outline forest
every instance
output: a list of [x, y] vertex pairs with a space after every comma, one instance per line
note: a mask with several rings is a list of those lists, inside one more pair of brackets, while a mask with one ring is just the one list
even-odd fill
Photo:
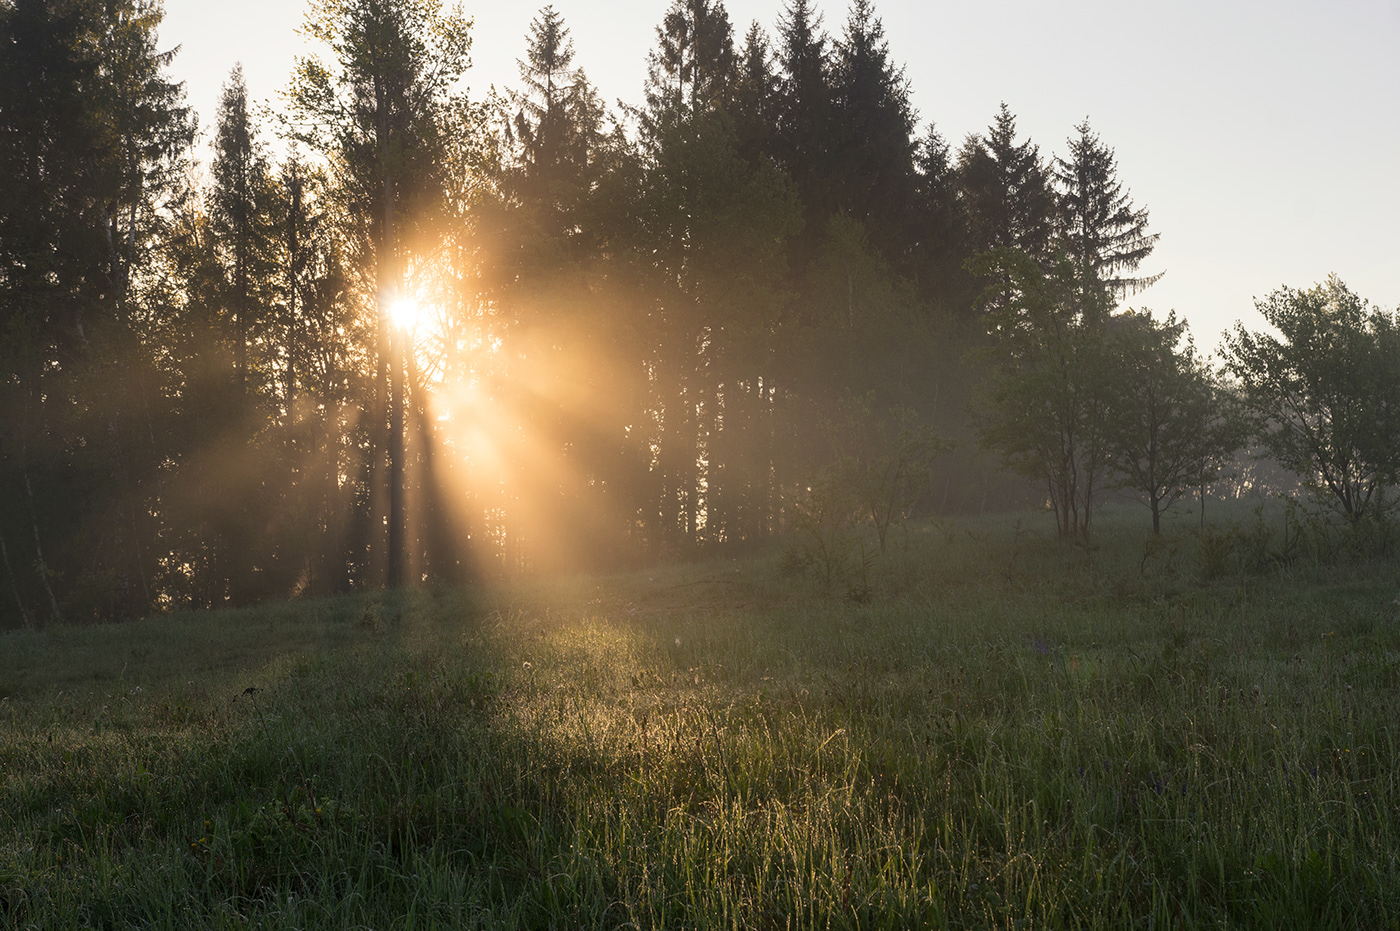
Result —
[[260, 110], [235, 68], [225, 86], [204, 165], [177, 58], [160, 40], [160, 0], [0, 0], [0, 628], [139, 618], [155, 612], [572, 569], [606, 569], [787, 546], [784, 565], [836, 588], [906, 520], [1044, 505], [1064, 538], [1088, 539], [1097, 500], [1122, 491], [1150, 506], [1154, 530], [1177, 499], [1280, 489], [1306, 493], [1345, 527], [1385, 528], [1400, 467], [1400, 333], [1395, 320], [1337, 280], [1274, 290], [1258, 306], [1275, 331], [1228, 333], [1219, 367], [1198, 353], [1182, 320], [1128, 307], [1157, 279], [1148, 209], [1134, 202], [1110, 146], [1085, 119], [1053, 156], [1022, 135], [1004, 103], [983, 132], [951, 141], [917, 113], [872, 1], [854, 0], [830, 31], [814, 3], [791, 0], [773, 26], [732, 24], [721, 0], [673, 0], [659, 23], [641, 102], [609, 108], [577, 64], [567, 23], [546, 5], [521, 39], [517, 86], [474, 100], [462, 90], [473, 37], [468, 19], [434, 0], [313, 0], [305, 28], [327, 51], [300, 60], [280, 101]]

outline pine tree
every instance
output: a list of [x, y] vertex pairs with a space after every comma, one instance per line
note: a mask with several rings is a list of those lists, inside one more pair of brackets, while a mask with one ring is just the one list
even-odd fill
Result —
[[831, 177], [834, 170], [832, 146], [836, 104], [831, 80], [828, 39], [821, 27], [821, 18], [808, 0], [791, 0], [778, 26], [779, 106], [777, 123], [778, 159], [797, 185], [806, 220], [798, 261], [801, 266], [809, 260], [832, 212], [836, 209], [835, 193], [831, 188]]
[[1152, 252], [1160, 235], [1147, 233], [1148, 209], [1135, 207], [1118, 179], [1114, 152], [1103, 144], [1086, 120], [1074, 128], [1078, 135], [1069, 139], [1069, 160], [1057, 159], [1055, 177], [1059, 184], [1061, 223], [1058, 242], [1073, 264], [1085, 290], [1102, 288], [1118, 300], [1141, 291], [1160, 279], [1161, 274], [1130, 278]]
[[511, 125], [521, 147], [523, 168], [527, 177], [547, 193], [553, 185], [579, 173], [595, 144], [599, 127], [589, 106], [590, 88], [582, 69], [572, 67], [574, 56], [573, 44], [562, 18], [551, 6], [545, 6], [531, 24], [526, 59], [517, 62], [524, 91], [511, 96], [518, 110]]
[[194, 130], [181, 86], [166, 72], [174, 53], [157, 51], [160, 3], [117, 0], [104, 4], [64, 4], [21, 0], [0, 5], [0, 256], [0, 532], [20, 615], [84, 618], [144, 610], [151, 602], [156, 563], [152, 545], [159, 540], [158, 475], [167, 459], [152, 412], [162, 401], [149, 337], [156, 318], [137, 298], [155, 286], [154, 258], [169, 218], [169, 206], [184, 195], [185, 155]]
[[870, 0], [854, 0], [833, 62], [832, 76], [837, 128], [833, 186], [837, 189], [835, 205], [865, 225], [874, 245], [898, 268], [903, 268], [914, 199], [916, 143], [913, 138], [915, 119], [907, 78], [889, 61], [889, 47]]
[[909, 232], [910, 274], [923, 299], [947, 317], [964, 313], [973, 304], [973, 283], [966, 269], [967, 260], [971, 257], [967, 216], [959, 196], [959, 178], [948, 143], [931, 124], [919, 146], [915, 184], [913, 228]]
[[404, 338], [389, 322], [391, 307], [403, 294], [405, 275], [415, 260], [432, 253], [444, 207], [446, 127], [453, 86], [469, 65], [469, 22], [456, 12], [444, 12], [438, 0], [317, 0], [308, 19], [307, 32], [337, 51], [335, 72], [316, 58], [300, 59], [290, 97], [299, 140], [333, 157], [351, 210], [361, 221], [361, 262], [379, 322], [379, 406], [387, 418], [387, 540], [384, 546], [387, 585], [401, 585], [406, 573], [404, 435], [408, 390]]
[[597, 157], [602, 141], [603, 107], [582, 69], [573, 67], [574, 49], [568, 30], [559, 14], [547, 5], [532, 22], [525, 59], [517, 62], [524, 90], [511, 95], [517, 111], [508, 129], [519, 147], [516, 164], [509, 166], [505, 185], [517, 211], [525, 214], [515, 222], [520, 235], [545, 238], [532, 250], [553, 253], [556, 261], [567, 255], [571, 241], [580, 239], [580, 210], [596, 178]]
[[[777, 167], [765, 158], [752, 163], [740, 155], [735, 122], [729, 110], [737, 70], [722, 4], [676, 3], [659, 31], [648, 88], [635, 199], [628, 212], [634, 227], [629, 239], [644, 273], [644, 296], [635, 325], [645, 344], [649, 399], [639, 421], [656, 425], [645, 437], [657, 452], [646, 522], [655, 539], [678, 549], [759, 532], [766, 522], [755, 516], [769, 488], [765, 469], [741, 467], [746, 442], [763, 441], [757, 411], [772, 399], [771, 335], [783, 303], [782, 287], [786, 242], [795, 222], [793, 192]], [[754, 426], [746, 437], [740, 427], [745, 422]], [[711, 38], [691, 44], [691, 37], [707, 35]]]
[[1001, 248], [1016, 249], [1046, 265], [1051, 261], [1056, 214], [1056, 204], [1048, 173], [1037, 148], [1029, 139], [1017, 144], [1015, 118], [1004, 102], [985, 137], [969, 136], [959, 154], [959, 169], [964, 207], [968, 216], [974, 249], [979, 252]]
[[736, 67], [732, 28], [722, 0], [673, 0], [661, 26], [657, 27], [657, 47], [649, 56], [645, 120], [665, 119], [687, 122], [718, 111], [727, 110]]
[[272, 283], [271, 252], [274, 240], [270, 216], [272, 184], [267, 160], [248, 110], [247, 90], [240, 64], [233, 69], [220, 100], [212, 166], [213, 186], [209, 195], [212, 230], [226, 269], [228, 314], [232, 318], [235, 374], [240, 391], [248, 390], [249, 346], [254, 330], [266, 315], [267, 289]]
[[768, 37], [757, 22], [753, 22], [745, 36], [744, 45], [739, 54], [731, 105], [739, 154], [753, 165], [761, 159], [775, 157], [775, 150], [780, 88], [778, 76], [774, 72]]

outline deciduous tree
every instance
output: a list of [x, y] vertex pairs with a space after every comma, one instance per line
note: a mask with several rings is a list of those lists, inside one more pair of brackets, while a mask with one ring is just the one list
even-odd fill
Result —
[[1250, 331], [1240, 322], [1225, 337], [1225, 368], [1235, 377], [1254, 435], [1279, 463], [1294, 472], [1349, 520], [1357, 523], [1385, 499], [1384, 492], [1400, 478], [1400, 325], [1396, 315], [1367, 303], [1334, 275], [1310, 289], [1280, 288], [1256, 303], [1256, 308], [1277, 333]]
[[1117, 315], [1111, 320], [1112, 386], [1108, 411], [1116, 486], [1137, 493], [1151, 510], [1154, 534], [1161, 533], [1161, 516], [1182, 494], [1214, 481], [1244, 440], [1239, 422], [1209, 369], [1196, 353], [1184, 321], [1171, 314], [1160, 323], [1146, 311]]
[[985, 351], [993, 370], [982, 406], [980, 432], [983, 445], [1000, 453], [1006, 465], [1025, 476], [1043, 482], [1062, 536], [1089, 537], [1095, 499], [1110, 475], [1112, 452], [1109, 413], [1113, 392], [1121, 388], [1112, 381], [1102, 303], [1084, 304], [1074, 268], [1064, 260], [1047, 273], [1037, 261], [1018, 251], [1002, 249], [988, 255], [1007, 282], [1005, 303], [993, 306], [987, 317], [993, 344]]

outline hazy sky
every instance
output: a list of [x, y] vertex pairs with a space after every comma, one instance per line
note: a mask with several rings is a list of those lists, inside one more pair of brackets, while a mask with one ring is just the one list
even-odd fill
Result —
[[[1400, 305], [1400, 0], [1177, 0], [1171, 3], [1130, 0], [988, 0], [937, 4], [915, 0], [875, 0], [895, 61], [905, 64], [922, 126], [932, 121], [955, 148], [968, 133], [984, 130], [1003, 100], [1044, 154], [1062, 154], [1074, 126], [1085, 116], [1118, 156], [1120, 175], [1162, 239], [1144, 271], [1166, 270], [1163, 280], [1131, 302], [1161, 313], [1173, 308], [1190, 320], [1198, 345], [1209, 350], [1236, 318], [1257, 326], [1252, 300], [1282, 285], [1305, 287], [1336, 271], [1357, 293], [1391, 310]], [[220, 87], [236, 61], [242, 61], [252, 96], [274, 103], [304, 45], [297, 32], [305, 6], [286, 0], [245, 0], [237, 4], [167, 0], [162, 42], [183, 47], [174, 64], [206, 131], [212, 126]], [[554, 0], [573, 36], [577, 60], [609, 102], [640, 100], [646, 60], [668, 0]], [[475, 20], [471, 92], [514, 85], [534, 3], [464, 3]], [[726, 5], [739, 37], [755, 19], [772, 34], [785, 0], [728, 0]], [[848, 12], [844, 0], [819, 1], [827, 31], [838, 35]]]

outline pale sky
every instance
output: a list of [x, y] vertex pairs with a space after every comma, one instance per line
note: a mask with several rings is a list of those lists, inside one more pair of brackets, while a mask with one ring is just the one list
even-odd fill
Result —
[[[985, 129], [1003, 99], [1044, 155], [1065, 153], [1067, 137], [1084, 116], [1117, 154], [1120, 176], [1162, 240], [1143, 271], [1166, 271], [1163, 280], [1130, 302], [1163, 315], [1171, 308], [1189, 320], [1199, 348], [1210, 351], [1234, 320], [1260, 326], [1252, 301], [1283, 285], [1306, 288], [1334, 271], [1358, 294], [1390, 310], [1400, 306], [1400, 0], [1199, 0], [1143, 2], [1139, 0], [983, 0], [937, 4], [912, 0], [875, 0], [895, 61], [906, 66], [922, 128], [932, 120], [955, 149], [967, 134]], [[162, 47], [183, 46], [171, 69], [183, 81], [206, 133], [213, 125], [219, 90], [235, 62], [242, 61], [251, 96], [274, 104], [304, 43], [298, 32], [305, 6], [288, 0], [244, 0], [236, 4], [167, 0]], [[668, 0], [553, 0], [575, 40], [576, 58], [609, 103], [640, 101], [649, 51]], [[542, 3], [499, 2], [462, 5], [474, 22], [472, 96], [514, 85], [528, 27]], [[771, 36], [785, 0], [726, 0], [739, 39], [756, 18]], [[846, 0], [818, 1], [828, 33], [838, 35], [846, 18]]]

